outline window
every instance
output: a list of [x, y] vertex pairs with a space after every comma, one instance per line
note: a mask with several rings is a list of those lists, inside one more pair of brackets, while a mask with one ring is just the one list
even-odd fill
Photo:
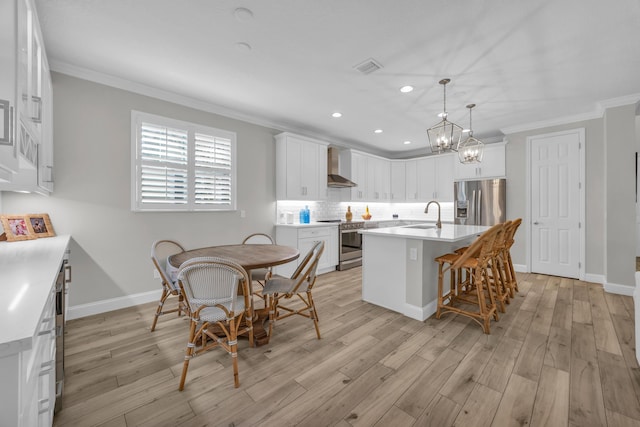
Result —
[[135, 111], [132, 111], [132, 182], [135, 186], [132, 190], [132, 211], [182, 211], [235, 210], [236, 200], [236, 172], [235, 163], [236, 137], [235, 133]]

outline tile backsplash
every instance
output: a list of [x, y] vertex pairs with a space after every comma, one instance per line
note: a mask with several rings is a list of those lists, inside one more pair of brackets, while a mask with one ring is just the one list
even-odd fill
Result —
[[[275, 222], [283, 223], [287, 212], [293, 212], [294, 223], [299, 223], [299, 213], [302, 208], [309, 206], [312, 221], [331, 219], [339, 219], [344, 220], [348, 205], [353, 213], [353, 220], [359, 220], [364, 213], [367, 205], [372, 216], [371, 220], [393, 220], [393, 214], [397, 214], [400, 219], [406, 219], [432, 221], [437, 221], [437, 207], [432, 205], [428, 214], [423, 213], [427, 203], [374, 203], [323, 201], [277, 201]], [[446, 222], [453, 222], [453, 202], [442, 202], [441, 207], [441, 221]]]

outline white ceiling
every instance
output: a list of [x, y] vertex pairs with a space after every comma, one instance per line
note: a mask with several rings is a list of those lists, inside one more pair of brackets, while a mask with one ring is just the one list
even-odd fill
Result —
[[[54, 70], [110, 76], [190, 98], [256, 123], [317, 136], [348, 146], [363, 146], [395, 157], [429, 151], [425, 129], [438, 122], [443, 106], [442, 78], [452, 78], [446, 90], [449, 119], [467, 128], [469, 124], [467, 103], [478, 104], [473, 111], [473, 136], [491, 141], [528, 124], [595, 116], [606, 102], [620, 98], [635, 98], [640, 94], [640, 1], [634, 0], [603, 1], [599, 0], [469, 0], [447, 1], [423, 0], [188, 0], [36, 0], [49, 61]], [[372, 57], [384, 67], [366, 76], [353, 67]], [[414, 85], [415, 91], [405, 95], [398, 90], [405, 85]], [[251, 10], [252, 18], [234, 12], [241, 7]], [[330, 115], [337, 110], [344, 115], [337, 120]]]

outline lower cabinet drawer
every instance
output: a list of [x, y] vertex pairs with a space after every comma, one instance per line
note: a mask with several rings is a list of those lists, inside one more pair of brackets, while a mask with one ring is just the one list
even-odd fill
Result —
[[300, 229], [298, 232], [298, 238], [301, 239], [318, 237], [325, 236], [329, 237], [330, 233], [330, 229], [326, 227], [319, 228], [312, 228]]

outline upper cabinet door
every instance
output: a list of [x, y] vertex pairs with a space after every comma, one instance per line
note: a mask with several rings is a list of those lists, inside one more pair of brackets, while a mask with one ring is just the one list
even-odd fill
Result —
[[18, 131], [18, 145], [17, 150], [22, 166], [29, 165], [37, 167], [37, 145], [42, 141], [42, 116], [43, 58], [44, 52], [42, 40], [34, 5], [30, 0], [18, 0], [18, 10], [17, 33], [18, 37], [17, 98], [18, 113], [16, 126]]
[[351, 152], [351, 175], [350, 179], [357, 184], [356, 186], [351, 188], [351, 201], [364, 201], [367, 199], [369, 186], [367, 169], [368, 165], [368, 160], [367, 156], [355, 152]]
[[17, 172], [19, 167], [16, 151], [15, 125], [16, 99], [16, 82], [17, 40], [16, 7], [15, 1], [0, 1], [0, 46], [3, 46], [0, 50], [0, 182], [7, 182], [12, 180], [12, 173]]
[[454, 161], [457, 162], [458, 158], [456, 154], [447, 154], [435, 157], [435, 174], [436, 190], [435, 199], [441, 202], [453, 202], [454, 198]]
[[276, 195], [279, 200], [325, 200], [327, 196], [327, 144], [317, 143], [295, 135], [284, 133], [276, 136]]
[[418, 179], [417, 170], [418, 160], [410, 160], [405, 162], [405, 172], [406, 182], [405, 187], [406, 201], [413, 202], [418, 200]]
[[474, 180], [492, 178], [502, 178], [506, 176], [505, 151], [506, 147], [504, 143], [497, 143], [493, 144], [485, 144], [482, 163], [463, 164], [458, 161], [455, 162], [455, 173], [454, 177], [456, 181], [465, 180]]
[[402, 202], [406, 200], [406, 161], [390, 161], [390, 202]]

